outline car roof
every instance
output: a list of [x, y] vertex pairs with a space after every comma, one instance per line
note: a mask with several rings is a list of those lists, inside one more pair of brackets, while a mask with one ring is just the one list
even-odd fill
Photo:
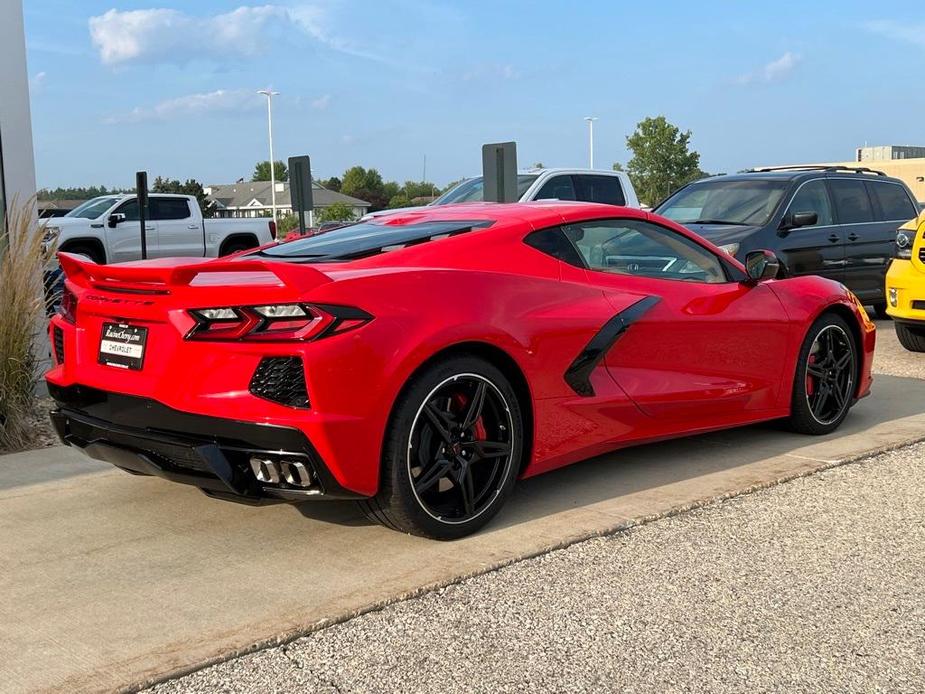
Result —
[[843, 177], [857, 178], [861, 180], [875, 180], [896, 182], [900, 179], [883, 175], [882, 173], [860, 167], [856, 169], [829, 167], [822, 167], [812, 168], [802, 168], [760, 169], [732, 174], [727, 174], [706, 177], [692, 182], [693, 185], [717, 180], [728, 181], [754, 180], [785, 181], [798, 181], [806, 178], [831, 177]]

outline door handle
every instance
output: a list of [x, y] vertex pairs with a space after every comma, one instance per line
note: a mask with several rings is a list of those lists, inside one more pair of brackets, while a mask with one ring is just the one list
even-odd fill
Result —
[[188, 229], [193, 230], [199, 229], [199, 225], [193, 224], [189, 224], [187, 227]]
[[856, 241], [859, 237], [859, 236], [852, 232], [852, 233], [847, 236], [849, 237], [847, 237], [849, 241]]
[[145, 229], [147, 231], [154, 231], [156, 228], [153, 226], [146, 226]]
[[840, 240], [840, 236], [834, 233], [833, 233], [828, 236], [828, 240], [833, 243], [835, 243], [839, 241]]

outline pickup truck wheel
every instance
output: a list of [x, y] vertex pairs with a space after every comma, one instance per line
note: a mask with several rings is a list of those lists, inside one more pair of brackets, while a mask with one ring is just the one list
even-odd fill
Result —
[[256, 247], [258, 244], [251, 242], [250, 243], [244, 240], [232, 240], [222, 247], [220, 253], [222, 257], [226, 256]]
[[78, 244], [67, 246], [61, 250], [68, 253], [85, 256], [97, 264], [105, 264], [105, 258], [101, 257], [99, 249], [91, 245]]

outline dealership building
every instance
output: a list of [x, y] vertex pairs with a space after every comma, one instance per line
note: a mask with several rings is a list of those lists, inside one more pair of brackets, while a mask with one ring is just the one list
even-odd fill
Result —
[[855, 167], [862, 166], [881, 171], [887, 175], [902, 180], [910, 189], [920, 204], [925, 204], [925, 147], [912, 146], [886, 145], [885, 146], [861, 147], [856, 149], [854, 161], [830, 162], [815, 165]]
[[24, 29], [22, 6], [20, 0], [0, 0], [0, 94], [0, 217], [5, 217], [5, 211], [13, 200], [27, 201], [35, 194], [35, 177]]

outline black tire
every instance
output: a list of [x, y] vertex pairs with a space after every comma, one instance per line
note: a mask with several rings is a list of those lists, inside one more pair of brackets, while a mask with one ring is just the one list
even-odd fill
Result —
[[[359, 504], [368, 518], [398, 531], [439, 540], [457, 539], [477, 531], [496, 515], [511, 493], [521, 466], [524, 430], [521, 406], [509, 381], [493, 364], [475, 356], [459, 355], [427, 366], [410, 380], [395, 404], [385, 437], [379, 493]], [[465, 426], [474, 413], [472, 426]]]
[[239, 240], [235, 240], [222, 247], [220, 251], [220, 257], [224, 257], [230, 255], [256, 247], [257, 244]]
[[920, 328], [913, 327], [903, 323], [898, 322], [894, 322], [895, 331], [899, 342], [905, 349], [914, 352], [925, 352], [925, 325]]
[[[818, 435], [828, 434], [839, 427], [853, 403], [857, 387], [859, 355], [858, 345], [848, 324], [839, 316], [830, 313], [823, 315], [812, 324], [805, 337], [800, 351], [792, 390], [791, 413], [788, 422], [791, 429], [799, 433]], [[827, 342], [832, 346], [831, 350], [825, 346]]]
[[890, 315], [887, 312], [887, 304], [884, 300], [883, 302], [878, 302], [873, 304], [872, 307], [876, 316], [878, 319], [887, 320], [891, 319]]
[[89, 258], [96, 264], [105, 264], [105, 259], [102, 255], [99, 248], [88, 244], [76, 244], [68, 246], [64, 249], [64, 252], [85, 256]]

